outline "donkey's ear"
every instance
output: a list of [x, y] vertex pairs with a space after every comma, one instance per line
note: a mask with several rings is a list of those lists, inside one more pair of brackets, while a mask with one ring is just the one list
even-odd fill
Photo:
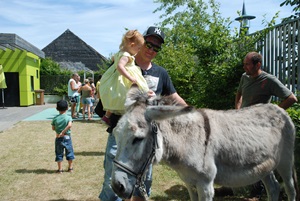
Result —
[[129, 90], [126, 95], [125, 106], [127, 108], [132, 105], [138, 101], [142, 102], [140, 101], [146, 102], [146, 100], [144, 100], [148, 97], [140, 90], [139, 89], [137, 85], [132, 85], [132, 86]]
[[133, 84], [127, 93], [127, 98], [135, 99], [138, 94], [139, 96], [140, 92], [140, 91], [137, 85], [135, 83], [134, 86]]
[[131, 99], [127, 97], [125, 103], [125, 108], [127, 108], [134, 104], [136, 101], [135, 99]]
[[148, 106], [144, 115], [145, 115], [145, 118], [150, 121], [153, 120], [160, 120], [169, 118], [188, 113], [195, 109], [191, 106], [169, 106], [163, 105], [165, 106]]

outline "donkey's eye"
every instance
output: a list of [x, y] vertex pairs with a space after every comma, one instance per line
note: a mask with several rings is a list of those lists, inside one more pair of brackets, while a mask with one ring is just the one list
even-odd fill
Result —
[[133, 145], [142, 141], [143, 139], [144, 138], [140, 138], [136, 137], [136, 139], [135, 137], [132, 143]]

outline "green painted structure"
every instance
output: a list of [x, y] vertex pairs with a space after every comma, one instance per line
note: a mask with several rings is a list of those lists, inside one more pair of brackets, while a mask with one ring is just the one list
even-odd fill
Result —
[[40, 68], [41, 58], [44, 58], [45, 56], [44, 52], [40, 50], [17, 35], [15, 34], [8, 34], [0, 33], [0, 64], [2, 64], [4, 73], [6, 79], [7, 89], [5, 89], [4, 97], [6, 106], [28, 106], [36, 104], [36, 100], [37, 96], [36, 91], [40, 89]]

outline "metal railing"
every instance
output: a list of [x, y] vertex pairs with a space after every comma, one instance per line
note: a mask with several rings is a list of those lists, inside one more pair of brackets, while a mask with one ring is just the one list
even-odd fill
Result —
[[274, 75], [285, 85], [296, 94], [300, 89], [300, 74], [299, 51], [300, 42], [299, 28], [300, 18], [299, 18], [276, 25], [273, 29], [268, 32], [263, 40], [257, 42], [256, 46], [260, 51], [263, 56], [263, 70], [269, 73]]

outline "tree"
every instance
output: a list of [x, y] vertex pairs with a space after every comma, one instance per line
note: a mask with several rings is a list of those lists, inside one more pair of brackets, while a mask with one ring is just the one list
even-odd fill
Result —
[[40, 73], [43, 75], [60, 75], [61, 73], [60, 65], [54, 61], [50, 58], [44, 58], [46, 59], [42, 59], [40, 69]]
[[67, 94], [67, 81], [72, 73], [71, 71], [61, 69], [59, 64], [51, 59], [52, 58], [44, 58], [46, 59], [42, 59], [40, 67], [40, 73], [41, 77], [40, 82], [41, 88], [45, 89], [45, 93], [56, 94], [62, 95]]
[[299, 12], [300, 10], [300, 4], [299, 0], [286, 0], [280, 4], [281, 7], [285, 5], [285, 6], [290, 5], [290, 6], [294, 6], [293, 11], [295, 12]]
[[292, 9], [294, 10], [292, 11], [296, 12], [289, 17], [284, 19], [284, 20], [298, 18], [300, 13], [299, 14], [300, 10], [300, 1], [298, 0], [286, 0], [280, 4], [280, 7], [284, 6], [288, 6], [289, 5], [295, 8]]
[[235, 95], [241, 74], [243, 73], [242, 60], [248, 51], [255, 51], [254, 45], [260, 36], [260, 33], [256, 36], [246, 36], [244, 32], [239, 37], [237, 29], [233, 35], [229, 27], [231, 21], [222, 17], [219, 11], [219, 4], [212, 0], [206, 3], [202, 0], [191, 0], [187, 1], [183, 0], [156, 0], [155, 3], [161, 3], [161, 5], [155, 12], [164, 10], [165, 12], [161, 17], [163, 20], [160, 25], [164, 29], [166, 36], [166, 41], [161, 53], [156, 58], [157, 63], [165, 67], [168, 71], [179, 94], [190, 104], [200, 107], [207, 107], [217, 109], [226, 109], [233, 108]]

